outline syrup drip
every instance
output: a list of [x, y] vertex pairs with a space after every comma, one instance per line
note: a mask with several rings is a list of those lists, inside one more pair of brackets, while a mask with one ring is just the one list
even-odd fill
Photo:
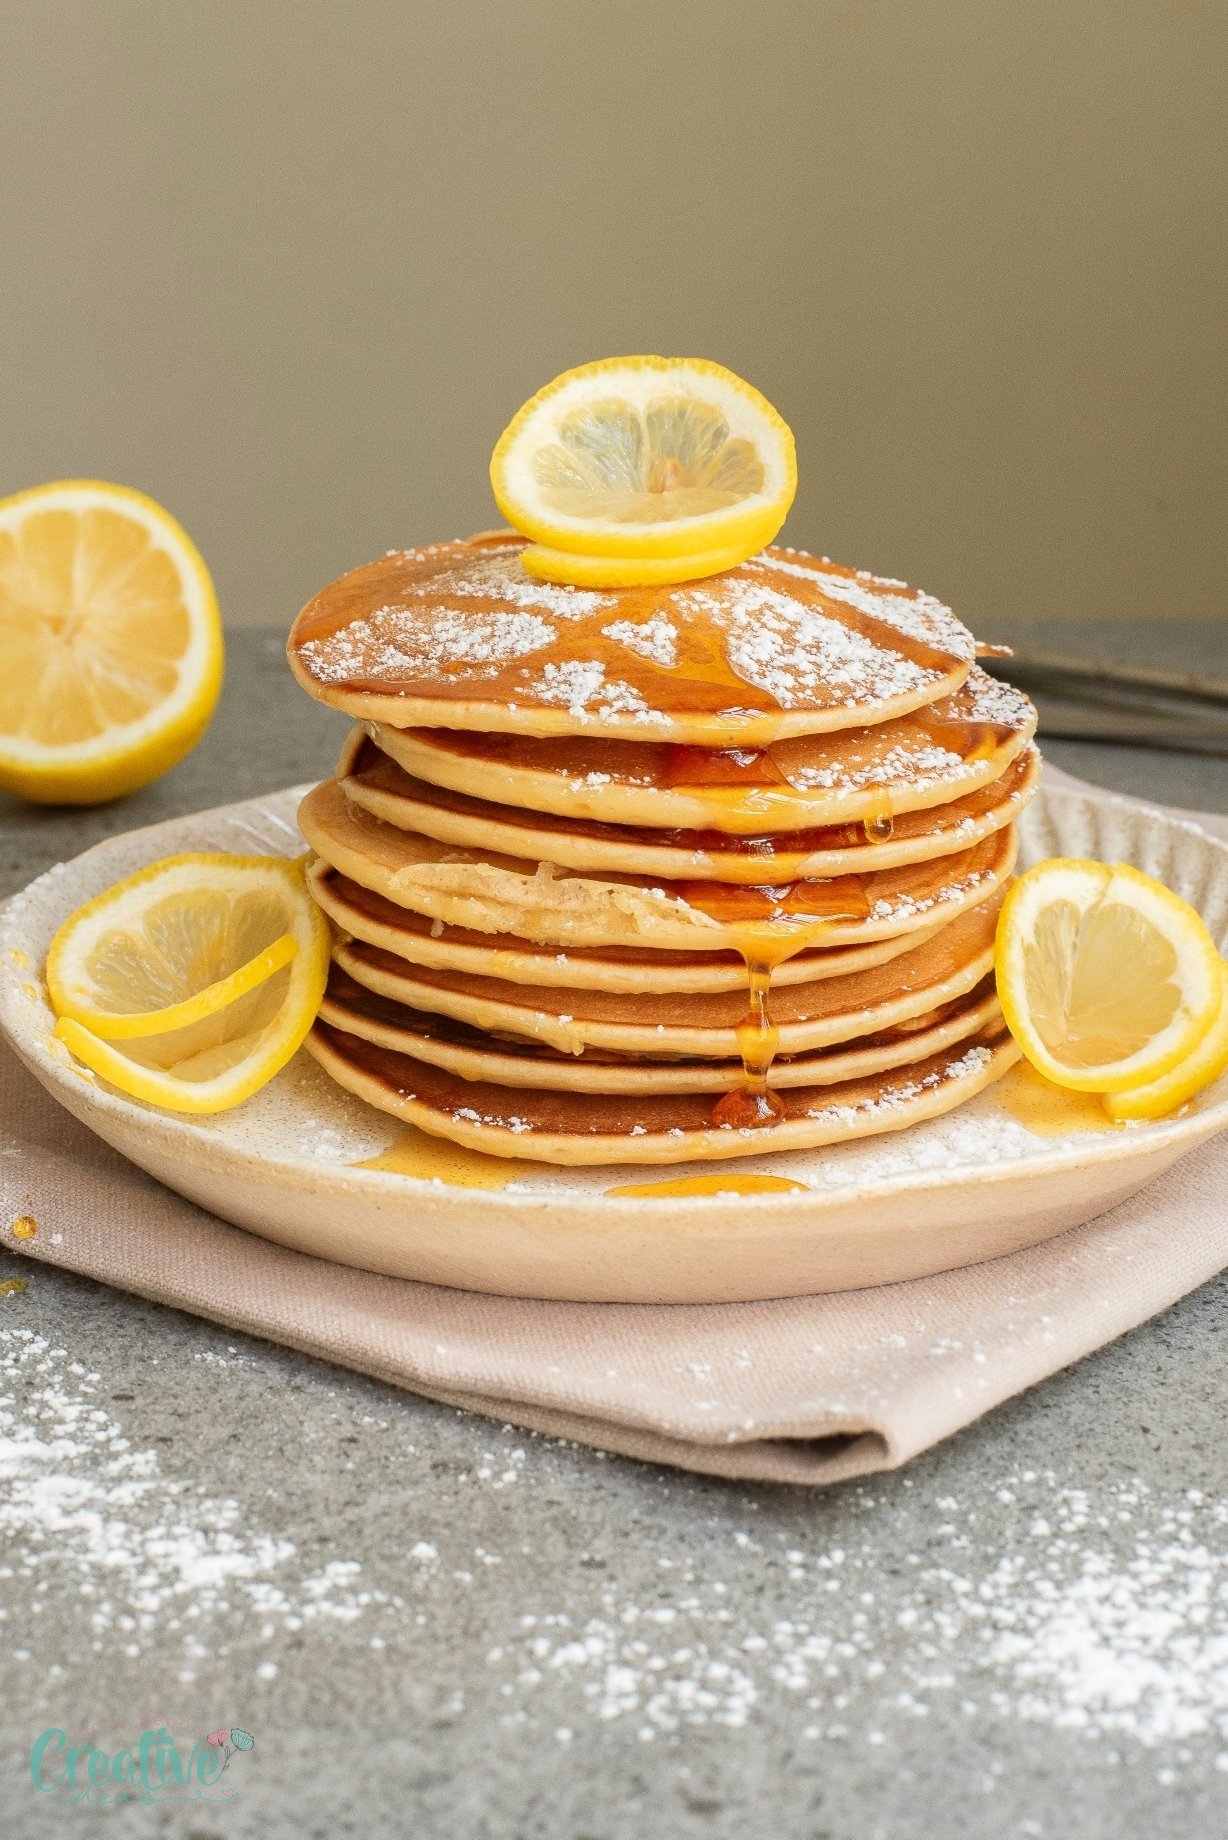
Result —
[[13, 1221], [11, 1231], [16, 1239], [27, 1241], [35, 1237], [38, 1231], [36, 1219], [27, 1215], [19, 1217]]
[[770, 1015], [771, 976], [777, 966], [823, 937], [835, 922], [867, 920], [871, 910], [861, 875], [801, 881], [781, 886], [755, 886], [710, 882], [683, 882], [675, 885], [687, 903], [740, 930], [739, 950], [747, 968], [748, 1014], [736, 1031], [743, 1068], [742, 1084], [720, 1098], [712, 1112], [713, 1126], [746, 1129], [772, 1125], [784, 1114], [783, 1103], [769, 1085], [769, 1074], [780, 1040]]
[[784, 1104], [768, 1084], [768, 1076], [779, 1045], [779, 1033], [770, 1019], [769, 1004], [772, 962], [764, 958], [748, 956], [746, 960], [748, 979], [749, 1013], [736, 1032], [742, 1061], [743, 1077], [740, 1085], [722, 1096], [712, 1110], [713, 1126], [731, 1126], [736, 1129], [756, 1128], [773, 1124], [784, 1114]]
[[27, 1280], [19, 1277], [8, 1277], [0, 1281], [0, 1297], [18, 1295], [25, 1292], [27, 1288]]
[[770, 1193], [807, 1191], [810, 1185], [784, 1177], [768, 1174], [728, 1173], [702, 1175], [650, 1183], [621, 1185], [604, 1191], [607, 1196], [633, 1198]]
[[889, 794], [884, 792], [876, 798], [872, 808], [863, 820], [863, 829], [866, 840], [871, 843], [890, 841], [894, 832], [894, 816]]

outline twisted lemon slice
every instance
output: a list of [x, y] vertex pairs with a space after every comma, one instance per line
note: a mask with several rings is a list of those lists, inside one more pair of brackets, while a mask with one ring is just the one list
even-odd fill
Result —
[[1166, 1073], [1144, 1085], [1104, 1095], [1103, 1103], [1110, 1117], [1119, 1120], [1136, 1120], [1162, 1117], [1177, 1110], [1220, 1076], [1228, 1067], [1228, 964], [1221, 964], [1222, 995], [1216, 1019], [1190, 1053]]
[[328, 972], [328, 925], [307, 892], [301, 864], [274, 857], [186, 854], [155, 863], [88, 902], [61, 927], [50, 947], [46, 970], [49, 995], [58, 1017], [56, 1035], [82, 1063], [130, 1095], [170, 1109], [197, 1112], [229, 1109], [266, 1084], [299, 1048], [318, 1010]]
[[1167, 888], [1130, 866], [1057, 858], [1040, 863], [1018, 879], [1004, 901], [997, 934], [995, 960], [999, 998], [1012, 1034], [1035, 1068], [1059, 1086], [1115, 1094], [1156, 1082], [1189, 1058], [1212, 1025], [1221, 1006], [1222, 973], [1214, 942], [1197, 912]]
[[68, 481], [41, 486], [0, 501], [0, 788], [37, 802], [99, 803], [136, 789], [172, 766], [199, 741], [217, 703], [222, 677], [223, 645], [216, 597], [205, 563], [179, 523], [155, 502], [136, 491], [98, 481]]
[[[501, 436], [490, 463], [493, 492], [506, 519], [539, 547], [525, 552], [525, 568], [547, 579], [613, 586], [680, 580], [734, 566], [770, 542], [782, 526], [797, 487], [792, 431], [762, 394], [726, 368], [705, 360], [635, 356], [600, 361], [564, 373], [526, 402]], [[568, 554], [583, 559], [563, 575]]]

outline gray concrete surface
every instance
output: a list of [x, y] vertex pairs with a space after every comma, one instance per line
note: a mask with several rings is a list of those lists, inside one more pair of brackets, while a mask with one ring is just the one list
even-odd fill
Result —
[[[129, 1840], [376, 1836], [478, 1840], [762, 1840], [1215, 1840], [1228, 1830], [1228, 1382], [1228, 1279], [1009, 1405], [900, 1473], [820, 1494], [728, 1485], [624, 1461], [497, 1426], [4, 1253], [0, 1277], [25, 1277], [26, 1290], [0, 1296], [0, 1454], [12, 1477], [0, 1498], [0, 1833], [22, 1840], [105, 1833]], [[110, 811], [73, 815], [0, 805], [0, 893], [108, 832], [323, 772], [342, 729], [292, 689], [272, 635], [236, 634], [223, 710], [201, 749], [160, 785]], [[220, 1778], [234, 1799], [73, 1808], [34, 1790], [27, 1759], [38, 1732], [58, 1726], [112, 1752], [159, 1724], [178, 1735], [244, 1727], [256, 1741]], [[1228, 763], [1054, 743], [1052, 758], [1103, 783], [1193, 806], [1228, 807]], [[1059, 635], [1071, 648], [1129, 644], [1162, 662], [1210, 665], [1224, 629], [1192, 625], [1153, 631], [1091, 625]]]

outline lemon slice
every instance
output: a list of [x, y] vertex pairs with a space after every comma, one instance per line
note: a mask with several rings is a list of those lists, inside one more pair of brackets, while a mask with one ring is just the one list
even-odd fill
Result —
[[1228, 963], [1221, 966], [1222, 992], [1219, 1010], [1210, 1027], [1188, 1055], [1162, 1076], [1143, 1085], [1118, 1092], [1105, 1094], [1103, 1102], [1110, 1117], [1119, 1120], [1149, 1119], [1162, 1117], [1178, 1109], [1228, 1069]]
[[1009, 890], [999, 921], [995, 953], [998, 993], [1011, 1033], [1032, 1065], [1056, 1084], [1076, 1090], [1118, 1092], [1156, 1081], [1189, 1056], [1213, 1022], [1221, 1000], [1221, 964], [1209, 932], [1194, 909], [1161, 884], [1129, 866], [1055, 858], [1031, 868]]
[[179, 524], [161, 507], [138, 492], [102, 482], [74, 481], [40, 486], [0, 501], [0, 788], [37, 802], [100, 803], [135, 789], [172, 767], [202, 737], [217, 701], [222, 679], [223, 645], [215, 592], [203, 560]]
[[169, 1109], [194, 1112], [228, 1110], [266, 1084], [299, 1048], [317, 1013], [327, 978], [330, 943], [327, 923], [306, 889], [302, 863], [279, 858], [188, 854], [158, 862], [95, 898], [68, 920], [53, 940], [47, 963], [48, 991], [59, 1018], [55, 1034], [84, 1064], [129, 1095]]
[[530, 399], [503, 432], [491, 460], [491, 479], [496, 501], [509, 523], [546, 549], [593, 557], [688, 559], [720, 552], [742, 561], [771, 541], [783, 523], [796, 491], [796, 464], [792, 432], [765, 397], [735, 374], [707, 360], [635, 356], [600, 361], [564, 373]]
[[684, 557], [628, 557], [588, 556], [531, 543], [521, 553], [521, 563], [528, 574], [545, 581], [582, 587], [600, 588], [663, 584], [708, 577], [734, 567], [746, 559], [746, 553], [737, 546]]

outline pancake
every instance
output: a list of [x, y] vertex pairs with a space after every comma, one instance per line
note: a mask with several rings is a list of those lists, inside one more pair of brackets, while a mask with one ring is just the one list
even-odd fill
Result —
[[[498, 979], [422, 970], [366, 944], [337, 942], [334, 963], [365, 988], [414, 1011], [438, 1013], [493, 1035], [545, 1042], [566, 1055], [593, 1048], [647, 1056], [728, 1057], [740, 1054], [748, 1004], [746, 988], [736, 992], [659, 996], [550, 989], [538, 991]], [[927, 943], [885, 965], [846, 976], [772, 990], [772, 1053], [804, 1053], [906, 1023], [967, 993], [991, 972], [999, 901], [993, 900], [957, 918]]]
[[665, 884], [650, 878], [610, 874], [598, 881], [543, 863], [461, 849], [399, 829], [352, 805], [336, 782], [328, 780], [308, 794], [299, 809], [299, 825], [312, 851], [357, 883], [434, 920], [484, 933], [507, 933], [560, 946], [629, 946], [734, 951], [776, 963], [809, 944], [844, 945], [891, 937], [925, 927], [987, 898], [1012, 870], [1018, 839], [1013, 825], [956, 854], [887, 871], [759, 889], [702, 880]]
[[389, 823], [445, 843], [553, 863], [575, 870], [629, 872], [671, 879], [710, 879], [751, 885], [885, 869], [954, 852], [969, 846], [1018, 819], [1040, 783], [1040, 762], [1035, 747], [1026, 747], [1000, 777], [963, 798], [935, 809], [905, 813], [883, 826], [867, 822], [748, 838], [718, 831], [663, 831], [527, 811], [434, 786], [405, 772], [358, 728], [346, 743], [336, 773], [350, 801]]
[[[651, 1061], [598, 1050], [568, 1055], [538, 1043], [506, 1042], [445, 1017], [415, 1011], [364, 988], [335, 965], [319, 1014], [323, 1022], [378, 1046], [409, 1055], [469, 1080], [549, 1091], [647, 1094], [735, 1091], [744, 1083], [741, 1058]], [[823, 1051], [776, 1057], [772, 1071], [772, 1088], [829, 1084], [855, 1079], [926, 1058], [1001, 1019], [992, 978], [985, 978], [973, 991], [918, 1018], [906, 1027], [880, 1031]]]
[[494, 1155], [559, 1164], [664, 1164], [762, 1154], [766, 1150], [810, 1148], [896, 1130], [952, 1110], [1002, 1076], [1019, 1057], [1019, 1049], [996, 1022], [962, 1043], [905, 1067], [830, 1086], [787, 1088], [778, 1094], [779, 1117], [768, 1127], [713, 1124], [711, 1098], [701, 1094], [612, 1095], [535, 1090], [471, 1081], [317, 1021], [305, 1044], [316, 1060], [343, 1087], [374, 1106], [428, 1132]]
[[402, 727], [432, 727], [532, 736], [602, 735], [718, 747], [834, 731], [898, 717], [960, 687], [975, 654], [972, 636], [943, 604], [904, 585], [784, 549], [769, 549], [719, 576], [659, 587], [588, 590], [537, 582], [521, 567], [522, 538], [497, 535], [393, 553], [341, 577], [319, 592], [296, 619], [287, 647], [292, 670], [309, 695], [358, 717]]
[[997, 780], [1027, 746], [1036, 729], [1037, 713], [1027, 697], [974, 666], [958, 691], [907, 717], [832, 734], [774, 741], [765, 747], [684, 748], [663, 742], [614, 742], [597, 737], [538, 740], [441, 728], [398, 729], [376, 724], [369, 730], [380, 748], [416, 779], [476, 798], [488, 797], [497, 784], [501, 803], [566, 818], [668, 830], [709, 830], [754, 836], [852, 823], [871, 823], [951, 803]]
[[[735, 951], [711, 952], [656, 950], [642, 947], [572, 948], [564, 951], [503, 935], [484, 934], [429, 920], [356, 883], [317, 857], [307, 867], [310, 892], [341, 934], [375, 945], [412, 963], [432, 968], [500, 978], [523, 985], [647, 993], [747, 990], [745, 960]], [[938, 931], [941, 920], [911, 933], [860, 945], [806, 949], [774, 968], [773, 987], [844, 974], [889, 961]]]

